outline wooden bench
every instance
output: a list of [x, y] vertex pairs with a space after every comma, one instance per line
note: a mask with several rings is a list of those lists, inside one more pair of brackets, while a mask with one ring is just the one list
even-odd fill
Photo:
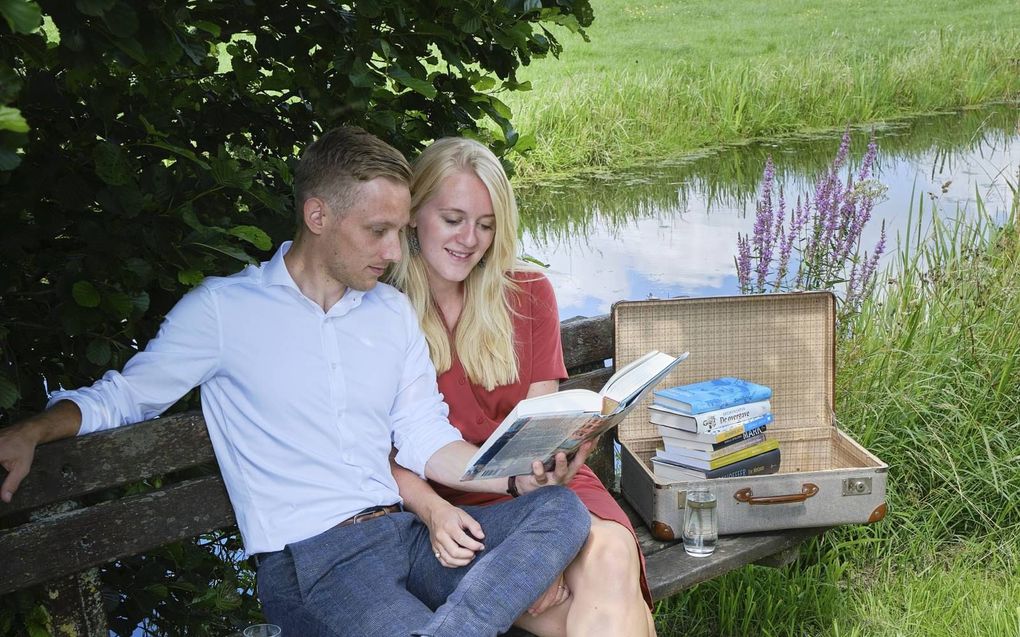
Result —
[[[0, 595], [39, 584], [45, 587], [54, 624], [78, 628], [74, 634], [105, 637], [107, 632], [94, 568], [117, 559], [141, 553], [170, 542], [193, 537], [235, 524], [234, 515], [218, 470], [201, 413], [190, 412], [40, 446], [33, 467], [11, 505], [0, 506]], [[802, 540], [820, 533], [821, 529], [797, 530], [722, 538], [713, 557], [691, 559], [678, 544], [658, 542], [635, 520], [647, 562], [649, 583], [656, 600], [752, 562], [779, 565], [790, 562]], [[561, 333], [570, 378], [562, 386], [600, 389], [613, 371], [604, 364], [613, 354], [613, 330], [608, 316], [565, 322]], [[76, 498], [158, 476], [165, 476], [206, 466], [200, 477], [167, 481], [159, 489], [79, 507]], [[615, 484], [614, 442], [607, 436], [589, 463], [607, 485]]]

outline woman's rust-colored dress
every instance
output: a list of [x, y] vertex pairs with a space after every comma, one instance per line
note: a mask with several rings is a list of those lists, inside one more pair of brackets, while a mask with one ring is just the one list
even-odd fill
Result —
[[[512, 297], [514, 336], [519, 368], [519, 380], [514, 384], [499, 386], [491, 391], [469, 382], [455, 350], [452, 357], [452, 367], [438, 377], [439, 388], [450, 408], [450, 422], [462, 432], [465, 439], [475, 445], [482, 444], [518, 402], [525, 399], [531, 383], [548, 380], [564, 380], [567, 376], [563, 359], [557, 306], [551, 283], [540, 273], [523, 272], [513, 275], [521, 290]], [[569, 485], [591, 512], [599, 518], [616, 522], [634, 532], [627, 516], [590, 468], [584, 464]], [[433, 483], [437, 493], [458, 506], [488, 504], [510, 498], [496, 494], [466, 493]], [[646, 579], [643, 555], [641, 561], [641, 588], [647, 603], [652, 604]]]

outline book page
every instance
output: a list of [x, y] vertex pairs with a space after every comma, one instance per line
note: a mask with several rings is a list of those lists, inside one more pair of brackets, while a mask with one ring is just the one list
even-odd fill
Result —
[[[505, 476], [530, 474], [532, 461], [537, 460], [547, 463], [560, 450], [569, 452], [576, 449], [591, 426], [598, 424], [601, 419], [597, 414], [572, 412], [568, 414], [549, 414], [520, 417], [497, 438], [490, 437], [485, 446], [472, 460], [461, 480], [480, 479]], [[570, 435], [578, 431], [578, 437], [572, 440]]]
[[671, 369], [688, 357], [686, 352], [675, 358], [662, 352], [652, 351], [622, 369], [609, 380], [600, 393], [617, 404], [612, 413], [625, 408], [639, 398], [643, 392], [650, 389], [669, 373]]

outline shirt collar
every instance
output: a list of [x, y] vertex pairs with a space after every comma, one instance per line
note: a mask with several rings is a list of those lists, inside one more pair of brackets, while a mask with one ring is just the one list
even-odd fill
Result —
[[[270, 261], [266, 262], [263, 268], [263, 281], [266, 286], [284, 286], [292, 289], [305, 298], [287, 268], [284, 257], [292, 246], [293, 241], [284, 241]], [[330, 313], [345, 314], [352, 309], [358, 307], [366, 293], [365, 291], [357, 290], [348, 287], [338, 303], [331, 308]]]
[[270, 261], [266, 262], [263, 268], [263, 281], [266, 286], [282, 285], [300, 291], [290, 274], [286, 266], [284, 259], [285, 254], [289, 251], [292, 245], [293, 241], [285, 241], [280, 246]]

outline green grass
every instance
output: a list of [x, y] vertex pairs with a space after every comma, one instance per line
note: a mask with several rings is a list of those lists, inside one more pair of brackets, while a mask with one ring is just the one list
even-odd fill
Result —
[[701, 585], [659, 605], [656, 617], [661, 636], [823, 635], [828, 636], [1020, 636], [1020, 464], [1020, 201], [1015, 200], [1007, 223], [1000, 229], [981, 213], [975, 221], [942, 222], [919, 205], [913, 219], [914, 234], [904, 238], [900, 259], [883, 279], [878, 294], [866, 304], [838, 348], [837, 413], [840, 425], [890, 465], [887, 519], [875, 525], [842, 527], [811, 543], [796, 564], [780, 572], [751, 566]]
[[639, 4], [621, 0], [594, 1], [596, 19], [589, 31], [590, 44], [566, 32], [556, 32], [566, 47], [560, 59], [538, 60], [520, 74], [535, 86], [532, 92], [507, 96], [519, 131], [536, 135], [536, 148], [518, 164], [524, 177], [618, 168], [674, 156], [690, 150], [803, 131], [828, 129], [1020, 97], [1020, 24], [1014, 0], [962, 3], [945, 0], [895, 4], [879, 0], [828, 2], [822, 0], [718, 1], [699, 0], [671, 3]]

